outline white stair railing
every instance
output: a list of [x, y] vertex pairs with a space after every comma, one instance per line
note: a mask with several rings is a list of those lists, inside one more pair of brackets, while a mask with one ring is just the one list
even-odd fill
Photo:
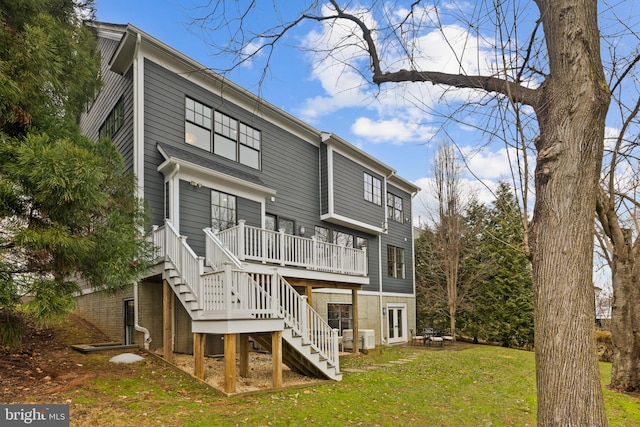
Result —
[[152, 236], [154, 244], [158, 248], [159, 256], [172, 263], [174, 268], [182, 277], [181, 283], [189, 289], [197, 299], [203, 318], [209, 319], [270, 318], [275, 317], [284, 318], [285, 322], [302, 340], [302, 344], [309, 344], [338, 371], [339, 365], [338, 331], [332, 328], [307, 302], [307, 297], [299, 294], [276, 270], [271, 274], [266, 274], [248, 271], [242, 267], [239, 261], [221, 240], [209, 229], [205, 229], [206, 238], [207, 264], [217, 271], [204, 273], [204, 258], [196, 255], [186, 242], [186, 237], [181, 236], [167, 220], [164, 226], [154, 226]]
[[198, 257], [186, 242], [186, 236], [181, 236], [175, 229], [169, 221], [165, 221], [164, 225], [160, 227], [153, 226], [153, 241], [159, 252], [159, 256], [164, 258], [172, 263], [175, 269], [181, 276], [183, 285], [187, 286], [190, 291], [197, 298], [201, 295], [200, 282], [200, 278], [204, 272], [204, 257]]

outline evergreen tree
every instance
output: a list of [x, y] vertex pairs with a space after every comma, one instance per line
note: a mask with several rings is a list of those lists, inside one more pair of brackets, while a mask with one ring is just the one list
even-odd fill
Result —
[[498, 342], [505, 346], [527, 347], [533, 345], [533, 298], [531, 266], [522, 249], [523, 228], [517, 202], [508, 184], [501, 182], [498, 187], [495, 200], [489, 214], [482, 241], [483, 253], [489, 254], [494, 271], [483, 284], [477, 299], [476, 326], [479, 338], [487, 341]]
[[95, 36], [83, 26], [79, 16], [91, 15], [91, 9], [77, 5], [75, 0], [0, 0], [0, 186], [0, 318], [0, 343], [19, 344], [19, 336], [15, 332], [16, 309], [23, 296], [30, 296], [29, 310], [40, 320], [73, 308], [73, 297], [81, 282], [98, 289], [116, 290], [137, 280], [145, 268], [150, 248], [144, 237], [144, 211], [135, 196], [135, 180], [133, 174], [125, 172], [122, 158], [108, 139], [95, 143], [81, 136], [77, 120], [82, 110], [99, 86], [99, 59]]

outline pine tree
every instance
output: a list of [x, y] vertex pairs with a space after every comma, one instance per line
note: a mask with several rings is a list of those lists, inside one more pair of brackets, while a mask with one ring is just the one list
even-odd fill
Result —
[[0, 342], [18, 344], [12, 321], [23, 297], [33, 299], [27, 306], [38, 319], [46, 319], [73, 308], [73, 297], [81, 282], [98, 289], [116, 290], [137, 280], [145, 268], [150, 248], [144, 237], [144, 211], [135, 196], [135, 176], [124, 171], [123, 162], [114, 145], [108, 139], [95, 143], [81, 136], [77, 120], [81, 111], [100, 85], [98, 74], [100, 60], [94, 35], [84, 27], [78, 17], [92, 11], [77, 6], [75, 0], [0, 0], [0, 198], [0, 317], [8, 321], [0, 322]]

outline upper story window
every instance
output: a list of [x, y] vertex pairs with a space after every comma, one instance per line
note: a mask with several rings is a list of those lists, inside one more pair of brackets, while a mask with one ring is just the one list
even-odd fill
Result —
[[232, 227], [236, 225], [237, 211], [236, 197], [232, 195], [214, 190], [211, 191], [212, 219], [212, 230], [224, 230]]
[[115, 105], [107, 117], [102, 125], [99, 130], [99, 138], [112, 138], [122, 126], [123, 122], [123, 102], [121, 97]]
[[185, 109], [185, 142], [207, 151], [211, 151], [211, 115], [212, 109], [207, 106], [189, 98], [186, 98]]
[[218, 111], [214, 112], [214, 153], [253, 168], [260, 170], [261, 132]]
[[378, 205], [381, 205], [381, 180], [365, 172], [364, 175], [364, 199]]
[[387, 249], [388, 277], [400, 278], [405, 279], [405, 268], [404, 249], [399, 247], [388, 245]]
[[187, 97], [185, 101], [185, 142], [231, 160], [256, 169], [260, 169], [261, 133], [260, 131], [237, 120], [219, 111], [215, 111], [210, 107]]
[[387, 217], [398, 222], [403, 222], [403, 202], [402, 198], [391, 193], [387, 193]]

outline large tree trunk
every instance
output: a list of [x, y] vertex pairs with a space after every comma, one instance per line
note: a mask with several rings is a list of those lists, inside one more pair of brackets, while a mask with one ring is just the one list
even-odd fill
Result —
[[637, 267], [640, 262], [631, 246], [631, 237], [629, 232], [624, 244], [615, 246], [614, 250], [612, 272], [613, 297], [611, 327], [613, 346], [613, 358], [611, 382], [610, 387], [616, 390], [628, 392], [640, 391], [640, 373], [638, 369], [640, 365], [640, 290], [639, 286], [640, 280]]
[[597, 24], [597, 4], [595, 0], [574, 0], [556, 1], [536, 0], [541, 12], [549, 59], [550, 73], [542, 88], [541, 100], [535, 107], [541, 134], [536, 143], [538, 154], [535, 174], [536, 194], [533, 219], [529, 232], [534, 284], [535, 346], [538, 399], [538, 424], [544, 426], [607, 426], [598, 366], [594, 329], [594, 292], [592, 280], [594, 213], [598, 180], [602, 162], [604, 125], [610, 97], [599, 55], [599, 36]]

